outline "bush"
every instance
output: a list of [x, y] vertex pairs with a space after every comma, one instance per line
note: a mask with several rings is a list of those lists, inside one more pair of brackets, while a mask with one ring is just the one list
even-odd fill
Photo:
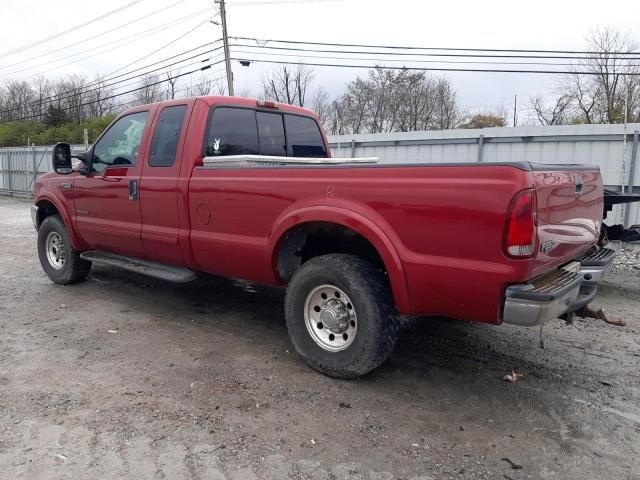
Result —
[[114, 120], [116, 114], [108, 114], [102, 117], [98, 117], [85, 120], [79, 123], [67, 122], [56, 125], [47, 125], [41, 122], [12, 122], [0, 124], [0, 147], [21, 146], [26, 146], [29, 142], [38, 145], [45, 145], [54, 144], [57, 142], [64, 142], [74, 144], [82, 144], [84, 140], [83, 130], [87, 127], [89, 139], [89, 143], [93, 143], [104, 129]]

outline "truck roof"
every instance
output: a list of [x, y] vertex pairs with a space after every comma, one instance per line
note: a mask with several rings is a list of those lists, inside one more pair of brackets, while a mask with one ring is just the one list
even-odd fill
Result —
[[197, 100], [203, 100], [208, 106], [220, 105], [238, 106], [256, 108], [264, 108], [271, 110], [284, 111], [312, 117], [318, 119], [317, 115], [311, 110], [303, 107], [277, 102], [272, 102], [278, 107], [264, 107], [257, 104], [261, 99], [232, 96], [195, 96], [193, 97], [166, 100], [149, 104], [139, 105], [128, 109], [123, 113], [128, 113], [138, 111], [149, 106], [161, 106], [182, 104], [186, 101]]

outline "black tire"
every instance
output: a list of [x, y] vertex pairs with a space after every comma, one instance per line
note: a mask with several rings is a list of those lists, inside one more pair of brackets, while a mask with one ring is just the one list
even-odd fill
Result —
[[[342, 254], [332, 254], [313, 258], [302, 265], [294, 274], [288, 285], [285, 300], [285, 315], [288, 332], [295, 349], [311, 367], [329, 376], [344, 379], [352, 379], [366, 374], [384, 362], [393, 350], [399, 331], [398, 315], [394, 307], [391, 292], [382, 274], [369, 263], [357, 256]], [[307, 297], [313, 289], [325, 284], [329, 284], [339, 288], [348, 296], [357, 314], [357, 331], [351, 344], [344, 350], [335, 352], [329, 351], [319, 345], [310, 334], [305, 321], [305, 304]]]
[[[66, 230], [64, 223], [60, 217], [56, 215], [46, 217], [38, 229], [38, 236], [37, 243], [39, 259], [43, 269], [52, 282], [59, 284], [71, 284], [76, 283], [85, 279], [91, 270], [91, 262], [84, 260], [80, 257], [80, 253], [74, 250]], [[51, 233], [57, 233], [62, 241], [62, 247], [64, 251], [64, 264], [59, 268], [55, 268], [50, 262], [47, 255], [47, 239]]]

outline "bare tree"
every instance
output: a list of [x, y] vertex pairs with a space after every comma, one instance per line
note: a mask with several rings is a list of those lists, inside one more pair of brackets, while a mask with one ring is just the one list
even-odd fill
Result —
[[28, 109], [29, 103], [33, 101], [34, 97], [33, 91], [29, 83], [23, 80], [7, 80], [4, 86], [5, 96], [5, 103], [6, 109], [5, 116], [7, 120], [12, 120], [26, 116], [30, 113]]
[[367, 78], [358, 78], [348, 84], [345, 94], [332, 105], [329, 128], [332, 133], [370, 133], [454, 128], [461, 122], [462, 116], [453, 87], [446, 78], [435, 78], [423, 72], [414, 72], [404, 69], [391, 70], [379, 68], [375, 68], [369, 71]]
[[87, 100], [87, 96], [85, 91], [86, 87], [86, 76], [79, 74], [74, 74], [67, 77], [66, 83], [67, 85], [67, 92], [65, 96], [66, 107], [68, 118], [77, 123], [78, 123], [85, 118], [85, 109], [83, 107]]
[[173, 73], [170, 67], [165, 71], [166, 83], [166, 91], [165, 95], [167, 99], [172, 99], [176, 98], [177, 85], [179, 78], [175, 78], [180, 72]]
[[318, 116], [321, 122], [326, 129], [329, 125], [331, 114], [331, 104], [329, 100], [329, 95], [327, 91], [320, 85], [314, 92], [312, 99], [312, 103], [311, 108]]
[[264, 98], [273, 100], [284, 103], [305, 106], [307, 92], [313, 80], [313, 72], [309, 67], [302, 65], [284, 65], [281, 67], [271, 72], [262, 79], [263, 93]]
[[112, 110], [114, 103], [114, 98], [110, 98], [113, 94], [113, 88], [107, 85], [103, 77], [97, 75], [94, 79], [88, 91], [88, 103], [89, 115], [92, 117], [101, 117]]
[[538, 122], [542, 125], [558, 125], [567, 123], [568, 119], [568, 112], [572, 100], [569, 96], [563, 95], [554, 100], [551, 105], [546, 105], [543, 98], [540, 96], [530, 98], [530, 102], [532, 107], [535, 112]]
[[203, 75], [195, 85], [195, 93], [199, 96], [203, 96], [210, 95], [214, 87], [214, 80], [207, 77]]
[[133, 93], [133, 100], [139, 104], [145, 104], [157, 102], [163, 100], [163, 93], [160, 84], [157, 82], [160, 82], [159, 75], [155, 74], [150, 74], [142, 77], [139, 82], [139, 89]]
[[[574, 69], [575, 73], [563, 77], [557, 86], [554, 100], [546, 102], [538, 96], [531, 100], [533, 110], [541, 123], [546, 124], [550, 121], [555, 123], [622, 123], [626, 118], [630, 121], [640, 121], [640, 66], [633, 56], [627, 54], [637, 52], [640, 45], [628, 35], [610, 28], [591, 30], [587, 43], [588, 49], [591, 53], [577, 63]], [[544, 108], [545, 102], [553, 106]]]
[[32, 81], [33, 99], [30, 110], [30, 114], [36, 117], [40, 122], [42, 119], [47, 109], [48, 103], [46, 101], [51, 94], [51, 81], [42, 75], [39, 75]]

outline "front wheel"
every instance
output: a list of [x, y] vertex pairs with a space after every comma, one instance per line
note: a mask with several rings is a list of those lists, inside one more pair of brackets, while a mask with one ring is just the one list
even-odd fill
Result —
[[393, 304], [390, 289], [381, 273], [370, 264], [357, 256], [341, 254], [332, 254], [314, 258], [305, 263], [296, 271], [288, 285], [285, 302], [285, 314], [288, 332], [297, 351], [311, 367], [332, 377], [348, 379], [364, 375], [379, 366], [389, 355], [393, 349], [398, 335], [398, 317]]
[[43, 269], [47, 275], [54, 283], [63, 284], [72, 284], [85, 279], [91, 270], [91, 263], [80, 258], [80, 253], [73, 249], [64, 224], [58, 215], [46, 217], [38, 229], [38, 237], [37, 242], [39, 259]]

